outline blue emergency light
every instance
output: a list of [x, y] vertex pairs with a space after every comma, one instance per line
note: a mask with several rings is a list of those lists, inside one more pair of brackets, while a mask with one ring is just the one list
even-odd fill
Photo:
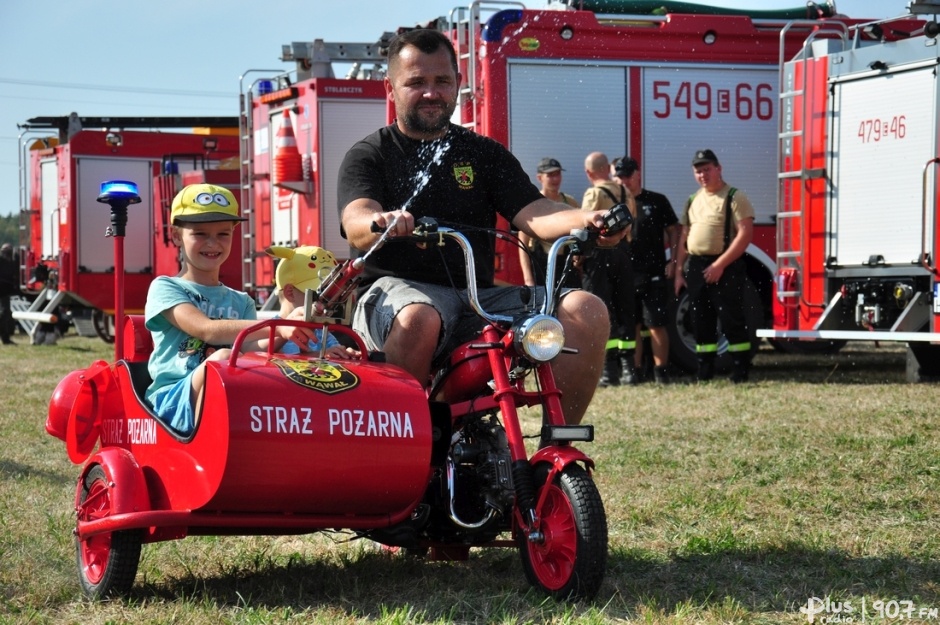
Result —
[[103, 203], [110, 203], [115, 201], [130, 204], [135, 204], [141, 201], [139, 194], [138, 187], [135, 182], [123, 180], [112, 180], [101, 183], [99, 195], [97, 201]]

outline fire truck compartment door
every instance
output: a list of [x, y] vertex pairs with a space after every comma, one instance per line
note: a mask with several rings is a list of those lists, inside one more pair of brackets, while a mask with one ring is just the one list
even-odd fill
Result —
[[321, 98], [319, 102], [319, 139], [318, 166], [320, 178], [321, 230], [323, 234], [323, 246], [341, 258], [350, 256], [350, 246], [340, 233], [338, 198], [338, 179], [341, 164], [346, 152], [362, 137], [386, 125], [386, 100], [362, 100], [342, 99], [330, 100]]
[[58, 167], [56, 158], [41, 161], [40, 169], [41, 173], [41, 202], [42, 224], [42, 259], [57, 258], [59, 250], [59, 228], [68, 222], [68, 205], [60, 207], [58, 193]]
[[[936, 156], [937, 126], [937, 81], [933, 67], [875, 75], [870, 77], [836, 82], [832, 85], [833, 132], [830, 147], [831, 171], [829, 255], [841, 266], [854, 266], [867, 262], [871, 256], [880, 255], [886, 264], [910, 264], [917, 261], [922, 245], [923, 175], [925, 163]], [[928, 198], [934, 198], [935, 171], [928, 178]], [[934, 209], [928, 211], [927, 232], [934, 232]], [[935, 258], [933, 236], [929, 238], [927, 251]]]
[[721, 162], [723, 177], [728, 183], [745, 191], [755, 210], [755, 224], [771, 224], [776, 208], [776, 152], [778, 109], [778, 87], [777, 68], [741, 67], [710, 67], [697, 65], [661, 66], [643, 69], [643, 186], [667, 195], [676, 213], [680, 215], [690, 194], [698, 189], [692, 174], [691, 159], [696, 149], [713, 149]]
[[[562, 182], [562, 190], [580, 200], [586, 184], [580, 172], [585, 155], [598, 149], [612, 158], [631, 152], [638, 139], [630, 136], [631, 129], [641, 131], [643, 185], [667, 196], [678, 214], [696, 185], [691, 172], [691, 156], [697, 149], [710, 148], [718, 153], [727, 180], [745, 190], [755, 209], [757, 223], [771, 224], [776, 208], [776, 158], [778, 91], [777, 68], [749, 65], [657, 64], [655, 68], [634, 63], [561, 64], [556, 60], [539, 64], [528, 60], [509, 63], [510, 148], [534, 179], [534, 166], [542, 156], [557, 157], [568, 172]], [[641, 71], [640, 93], [631, 93], [629, 74]], [[640, 114], [640, 120], [632, 119], [630, 114]]]
[[79, 157], [76, 161], [77, 180], [76, 191], [77, 196], [78, 264], [80, 271], [99, 272], [112, 271], [114, 266], [114, 247], [105, 235], [110, 223], [110, 206], [97, 202], [101, 183], [110, 180], [128, 180], [137, 183], [141, 203], [129, 205], [124, 245], [125, 269], [127, 273], [140, 273], [153, 268], [153, 165], [149, 160]]
[[581, 201], [587, 182], [582, 172], [585, 157], [591, 152], [600, 151], [613, 158], [623, 155], [628, 144], [627, 129], [627, 74], [625, 66], [570, 64], [560, 64], [524, 62], [510, 62], [509, 70], [509, 147], [537, 185], [535, 166], [541, 158], [548, 156], [558, 159], [566, 171], [562, 179], [562, 191]]

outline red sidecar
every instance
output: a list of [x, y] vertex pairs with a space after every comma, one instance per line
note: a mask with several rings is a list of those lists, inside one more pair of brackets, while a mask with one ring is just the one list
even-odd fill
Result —
[[424, 496], [431, 469], [432, 425], [426, 393], [415, 379], [392, 366], [360, 360], [335, 361], [261, 353], [244, 354], [230, 362], [208, 363], [205, 403], [201, 419], [189, 440], [181, 439], [152, 414], [141, 398], [149, 380], [146, 358], [151, 340], [141, 317], [128, 317], [125, 333], [126, 358], [111, 364], [100, 361], [61, 380], [51, 400], [47, 431], [65, 440], [70, 458], [77, 463], [86, 462], [76, 495], [78, 557], [84, 589], [91, 595], [128, 589], [135, 576], [141, 543], [180, 538], [190, 534], [279, 534], [311, 532], [323, 528], [375, 529], [393, 526], [408, 517]]

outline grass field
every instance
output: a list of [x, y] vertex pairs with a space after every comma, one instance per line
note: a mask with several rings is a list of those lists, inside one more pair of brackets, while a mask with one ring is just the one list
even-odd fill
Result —
[[189, 623], [547, 623], [570, 624], [621, 623], [807, 623], [809, 617], [799, 609], [819, 597], [816, 622], [879, 622], [940, 622], [940, 473], [937, 386], [904, 383], [904, 351], [865, 343], [832, 356], [801, 357], [777, 354], [767, 346], [757, 355], [751, 384], [735, 386], [727, 382], [601, 389], [586, 419], [596, 425], [597, 441], [582, 448], [598, 462], [595, 477], [604, 499], [610, 530], [609, 571], [595, 602], [569, 605], [548, 600], [528, 588], [515, 550], [474, 551], [466, 563], [429, 563], [389, 554], [340, 534], [280, 537], [196, 537], [144, 546], [134, 593], [127, 599], [94, 605], [81, 597], [74, 558], [72, 505], [79, 468], [68, 461], [63, 443], [43, 431], [49, 396], [62, 376], [99, 358], [110, 359], [112, 348], [95, 339], [68, 336], [53, 347], [0, 347], [3, 446], [0, 452], [0, 623]]

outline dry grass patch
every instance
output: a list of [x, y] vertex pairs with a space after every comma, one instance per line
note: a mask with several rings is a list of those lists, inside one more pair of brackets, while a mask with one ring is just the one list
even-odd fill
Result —
[[[940, 606], [940, 543], [936, 531], [940, 514], [936, 386], [905, 384], [903, 350], [863, 345], [833, 356], [794, 357], [764, 349], [757, 357], [751, 385], [734, 386], [727, 382], [601, 389], [586, 419], [596, 425], [597, 441], [583, 447], [597, 462], [596, 478], [607, 508], [611, 541], [610, 568], [602, 591], [594, 603], [569, 605], [550, 602], [528, 588], [515, 550], [477, 551], [464, 563], [428, 563], [386, 553], [341, 535], [262, 537], [197, 537], [145, 546], [133, 595], [125, 600], [93, 605], [81, 598], [75, 571], [71, 508], [78, 468], [67, 460], [63, 443], [43, 433], [45, 413], [52, 390], [65, 373], [111, 355], [111, 348], [98, 341], [69, 336], [57, 346], [0, 349], [2, 411], [0, 417], [5, 440], [0, 463], [0, 623], [506, 623], [806, 623], [798, 609], [812, 596], [869, 605], [875, 600], [909, 600], [919, 607]], [[538, 416], [528, 415], [527, 428], [534, 431]]]

